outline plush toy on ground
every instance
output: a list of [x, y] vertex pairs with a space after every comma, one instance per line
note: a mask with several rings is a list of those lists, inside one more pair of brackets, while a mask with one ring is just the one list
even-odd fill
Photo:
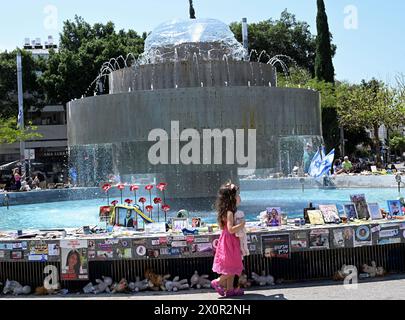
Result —
[[128, 291], [128, 284], [127, 280], [123, 278], [119, 283], [115, 283], [112, 287], [112, 293], [123, 293]]
[[252, 284], [250, 280], [248, 280], [248, 278], [246, 274], [244, 273], [242, 273], [238, 280], [238, 286], [241, 288], [247, 288], [251, 287]]
[[112, 284], [113, 283], [112, 279], [113, 278], [101, 276], [103, 280], [99, 279], [96, 279], [96, 285], [94, 285], [91, 283], [87, 284], [83, 289], [83, 292], [87, 294], [90, 293], [98, 294], [106, 292], [106, 293], [110, 293], [110, 287]]
[[40, 295], [42, 296], [47, 295], [51, 295], [59, 293], [61, 289], [60, 283], [57, 284], [57, 289], [53, 289], [49, 290], [44, 287], [45, 286], [39, 287], [38, 286], [35, 290], [35, 295]]
[[348, 277], [353, 271], [353, 269], [348, 266], [344, 265], [343, 265], [341, 269], [336, 272], [333, 277], [334, 280], [337, 281], [342, 281]]
[[362, 267], [362, 271], [368, 274], [369, 274], [370, 277], [373, 278], [377, 276], [383, 276], [385, 275], [385, 271], [383, 267], [377, 267], [376, 262], [374, 261], [372, 261], [370, 266], [366, 264], [365, 263]]
[[257, 283], [259, 286], [274, 285], [274, 277], [270, 275], [267, 275], [266, 277], [265, 271], [263, 271], [261, 276], [253, 272], [252, 273], [252, 277], [255, 283]]
[[145, 279], [147, 279], [149, 284], [149, 288], [154, 291], [160, 291], [158, 290], [166, 291], [165, 282], [166, 281], [170, 278], [170, 275], [169, 274], [162, 276], [163, 275], [158, 275], [152, 271], [151, 270], [147, 270], [146, 272], [145, 270]]
[[199, 277], [198, 271], [195, 271], [194, 275], [191, 277], [190, 282], [190, 288], [196, 287], [197, 289], [204, 288], [211, 288], [211, 282], [208, 278], [209, 276], [205, 274], [200, 276]]
[[6, 283], [4, 286], [3, 290], [3, 294], [8, 294], [10, 293], [14, 295], [18, 295], [22, 294], [27, 295], [31, 293], [31, 287], [29, 286], [22, 286], [19, 282], [15, 281], [11, 281], [7, 279]]
[[189, 289], [188, 279], [178, 280], [180, 279], [179, 276], [177, 276], [171, 281], [166, 281], [165, 283], [165, 287], [167, 291], [172, 291], [177, 292], [175, 291]]
[[146, 279], [140, 281], [140, 277], [136, 277], [136, 282], [133, 282], [129, 283], [128, 287], [132, 292], [136, 292], [143, 291], [149, 288], [149, 281]]

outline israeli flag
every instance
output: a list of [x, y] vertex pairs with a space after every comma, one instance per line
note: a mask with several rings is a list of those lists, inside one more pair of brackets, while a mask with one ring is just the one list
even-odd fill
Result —
[[333, 163], [335, 149], [332, 150], [329, 154], [325, 156], [325, 151], [323, 147], [321, 150], [318, 150], [313, 159], [310, 166], [309, 171], [309, 175], [312, 177], [317, 178], [322, 176], [326, 174], [326, 175], [330, 175], [331, 168]]
[[23, 114], [23, 110], [20, 109], [18, 114], [17, 125], [17, 129], [20, 129], [21, 127], [22, 118]]

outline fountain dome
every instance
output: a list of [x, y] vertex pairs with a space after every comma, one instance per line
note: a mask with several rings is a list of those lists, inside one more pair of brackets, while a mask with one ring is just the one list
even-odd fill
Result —
[[165, 60], [174, 58], [179, 59], [185, 59], [196, 53], [200, 56], [204, 56], [211, 59], [222, 59], [224, 54], [228, 56], [228, 58], [236, 60], [242, 60], [246, 55], [246, 51], [240, 43], [236, 39], [228, 25], [216, 19], [206, 18], [204, 19], [198, 19], [182, 20], [176, 19], [165, 22], [156, 27], [146, 39], [144, 48], [145, 56], [150, 58], [153, 63], [153, 59], [156, 55]]

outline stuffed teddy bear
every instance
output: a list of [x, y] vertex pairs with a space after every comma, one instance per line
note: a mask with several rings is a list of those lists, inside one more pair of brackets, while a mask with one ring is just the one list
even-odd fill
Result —
[[170, 278], [171, 275], [168, 274], [163, 276], [162, 275], [158, 275], [152, 271], [151, 270], [147, 270], [145, 273], [145, 279], [147, 279], [149, 284], [149, 288], [154, 291], [160, 291], [158, 290], [166, 291], [165, 282], [166, 281]]
[[128, 291], [128, 284], [127, 280], [123, 278], [119, 283], [115, 283], [112, 287], [112, 293], [123, 293]]
[[10, 293], [14, 295], [18, 295], [23, 294], [27, 295], [31, 293], [31, 287], [29, 286], [22, 286], [19, 282], [15, 281], [11, 281], [7, 279], [6, 283], [3, 289], [3, 294], [7, 294]]
[[241, 288], [247, 288], [251, 287], [252, 284], [250, 280], [248, 280], [248, 278], [246, 274], [244, 273], [242, 273], [238, 280], [238, 286]]
[[56, 289], [53, 289], [49, 290], [44, 287], [45, 286], [39, 287], [38, 286], [35, 290], [35, 295], [42, 295], [40, 296], [47, 295], [52, 295], [58, 293], [61, 289], [60, 283], [57, 283], [57, 285]]
[[334, 280], [337, 281], [341, 281], [346, 279], [353, 271], [353, 269], [348, 266], [344, 265], [343, 265], [341, 269], [336, 272], [333, 277]]
[[194, 275], [191, 277], [190, 282], [190, 288], [196, 287], [197, 289], [204, 288], [211, 288], [211, 283], [209, 279], [208, 278], [209, 276], [205, 274], [200, 276], [199, 277], [198, 271], [195, 271]]
[[130, 282], [128, 286], [131, 291], [134, 292], [134, 291], [137, 292], [145, 290], [149, 288], [149, 281], [146, 279], [140, 281], [140, 277], [136, 277], [136, 282]]
[[270, 285], [274, 285], [274, 277], [270, 275], [267, 275], [266, 277], [265, 271], [262, 271], [262, 275], [260, 276], [257, 274], [253, 272], [252, 273], [252, 277], [255, 282], [261, 286]]
[[107, 292], [105, 293], [110, 293], [110, 286], [111, 286], [113, 282], [111, 277], [106, 277], [102, 276], [103, 280], [97, 279], [96, 280], [97, 285], [94, 286], [94, 288], [93, 293], [96, 294], [102, 293]]
[[[247, 243], [247, 239], [246, 228], [243, 228], [237, 232], [236, 233], [235, 235], [239, 238], [240, 243], [241, 251], [242, 256], [247, 256], [249, 255], [249, 251]], [[233, 224], [237, 225], [245, 221], [245, 215], [243, 211], [237, 211], [234, 216], [235, 220], [235, 223]]]
[[372, 278], [378, 276], [383, 276], [385, 275], [385, 271], [383, 267], [377, 267], [376, 262], [374, 261], [372, 261], [370, 266], [366, 264], [365, 263], [362, 267], [362, 271], [368, 274]]
[[179, 281], [179, 276], [177, 276], [171, 281], [166, 281], [165, 283], [165, 287], [167, 291], [173, 291], [175, 292], [179, 290], [189, 289], [188, 279], [184, 279]]

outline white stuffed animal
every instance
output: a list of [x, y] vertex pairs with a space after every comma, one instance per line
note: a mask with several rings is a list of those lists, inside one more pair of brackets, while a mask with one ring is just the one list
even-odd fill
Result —
[[140, 277], [136, 277], [136, 282], [132, 282], [128, 285], [131, 291], [136, 292], [142, 291], [148, 289], [149, 287], [149, 281], [146, 279], [140, 281]]
[[106, 277], [102, 276], [103, 280], [97, 279], [96, 280], [97, 285], [94, 286], [94, 294], [105, 293], [103, 292], [110, 293], [110, 286], [112, 285], [113, 281], [111, 277]]
[[190, 286], [191, 288], [196, 287], [197, 289], [204, 288], [211, 288], [211, 283], [209, 279], [208, 278], [209, 276], [205, 274], [200, 276], [199, 277], [198, 271], [195, 271], [194, 275], [191, 277], [190, 282]]
[[14, 295], [18, 295], [23, 294], [27, 295], [31, 293], [31, 287], [29, 286], [22, 286], [19, 282], [15, 281], [11, 281], [7, 279], [6, 283], [3, 289], [3, 294], [6, 294], [11, 293]]
[[177, 276], [171, 281], [166, 281], [165, 286], [166, 290], [169, 291], [173, 291], [175, 292], [179, 290], [189, 289], [188, 279], [179, 280], [179, 276]]
[[[239, 238], [240, 243], [241, 251], [242, 256], [247, 256], [249, 255], [249, 251], [247, 243], [247, 237], [246, 228], [243, 228], [237, 232], [236, 233], [235, 235]], [[234, 216], [235, 218], [235, 223], [233, 224], [237, 225], [245, 221], [245, 217], [244, 212], [240, 211], [237, 211]]]
[[260, 276], [257, 274], [253, 272], [252, 273], [252, 279], [260, 286], [272, 285], [273, 286], [275, 284], [273, 276], [269, 275], [266, 276], [265, 271], [262, 271], [262, 275]]

